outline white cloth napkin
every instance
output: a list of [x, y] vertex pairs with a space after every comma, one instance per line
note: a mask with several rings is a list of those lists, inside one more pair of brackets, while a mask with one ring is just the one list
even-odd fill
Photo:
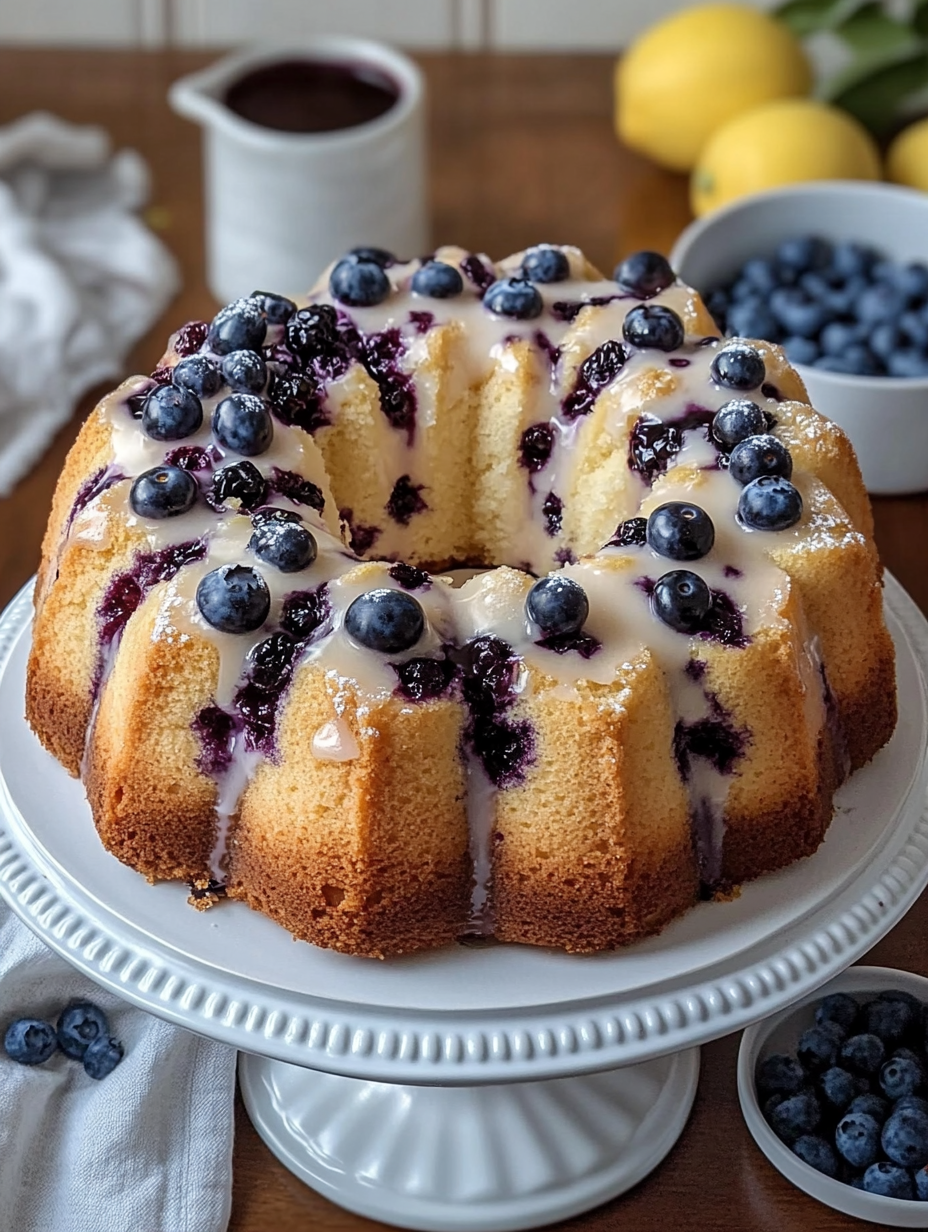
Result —
[[96, 383], [120, 376], [128, 349], [152, 325], [180, 284], [174, 259], [135, 214], [150, 194], [146, 162], [132, 149], [111, 153], [108, 135], [100, 128], [73, 126], [45, 113], [34, 113], [0, 129], [0, 496], [6, 495], [42, 453], [59, 427], [69, 418], [79, 397]]
[[107, 1013], [113, 1035], [125, 1044], [125, 1059], [102, 1081], [89, 1078], [81, 1065], [57, 1051], [46, 1064], [29, 1067], [11, 1061], [0, 1046], [0, 1232], [224, 1232], [230, 1216], [235, 1068], [235, 1051], [157, 1019], [99, 988], [46, 947], [0, 902], [0, 1042], [10, 1022], [23, 1016], [55, 1021], [62, 1007], [73, 1000], [92, 1000]]

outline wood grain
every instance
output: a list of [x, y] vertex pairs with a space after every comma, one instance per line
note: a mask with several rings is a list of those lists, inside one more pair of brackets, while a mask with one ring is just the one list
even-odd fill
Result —
[[[616, 144], [611, 127], [611, 59], [591, 56], [442, 56], [420, 57], [430, 82], [433, 236], [501, 256], [536, 241], [576, 242], [607, 272], [622, 254], [644, 246], [667, 250], [688, 218], [684, 180], [658, 170]], [[130, 372], [153, 368], [171, 328], [184, 320], [211, 315], [215, 307], [204, 287], [198, 130], [171, 114], [164, 99], [169, 82], [212, 58], [201, 52], [0, 51], [0, 124], [40, 106], [76, 122], [104, 124], [116, 144], [136, 146], [153, 169], [155, 218], [184, 270], [184, 290], [129, 359]], [[628, 1195], [562, 1226], [587, 1232], [647, 1232], [666, 1226], [736, 1232], [834, 1232], [859, 1228], [859, 1223], [821, 1206], [792, 1187], [757, 1151], [740, 1118], [735, 1085], [736, 1035], [705, 1046], [699, 1092], [689, 1124], [665, 1164]], [[304, 1232], [305, 1228], [345, 1232], [382, 1226], [341, 1211], [307, 1189], [271, 1156], [237, 1105], [232, 1232]], [[90, 394], [31, 475], [0, 506], [0, 605], [34, 572], [50, 498], [64, 455], [95, 398]], [[876, 501], [877, 538], [885, 561], [923, 608], [928, 611], [928, 498]], [[904, 919], [866, 960], [928, 974], [928, 900], [924, 896]]]

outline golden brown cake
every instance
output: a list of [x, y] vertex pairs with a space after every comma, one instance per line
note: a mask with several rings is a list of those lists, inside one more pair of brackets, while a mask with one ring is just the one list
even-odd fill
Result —
[[[543, 245], [498, 263], [453, 247], [405, 264], [377, 250], [358, 250], [332, 267], [302, 304], [260, 292], [176, 333], [153, 376], [128, 379], [92, 413], [64, 466], [43, 547], [26, 709], [37, 736], [86, 787], [99, 833], [108, 851], [150, 878], [187, 879], [200, 906], [228, 894], [269, 915], [299, 938], [348, 953], [381, 956], [445, 944], [468, 933], [583, 952], [612, 948], [654, 933], [695, 903], [814, 852], [828, 828], [835, 788], [889, 739], [896, 721], [893, 648], [885, 627], [869, 503], [844, 433], [809, 407], [801, 381], [776, 346], [721, 339], [700, 301], [655, 254], [635, 254], [607, 280], [574, 248]], [[468, 565], [468, 581], [441, 575]]]

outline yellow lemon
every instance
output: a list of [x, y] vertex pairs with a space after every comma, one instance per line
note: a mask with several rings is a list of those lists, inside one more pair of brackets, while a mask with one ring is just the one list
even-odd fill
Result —
[[826, 104], [808, 100], [783, 100], [762, 105], [729, 121], [709, 139], [691, 176], [690, 199], [693, 211], [698, 217], [738, 197], [784, 184], [823, 179], [851, 179], [874, 180], [881, 178], [879, 151], [869, 133], [850, 115]]
[[812, 73], [800, 43], [785, 26], [754, 8], [732, 3], [712, 3], [689, 8], [648, 29], [617, 62], [615, 77], [616, 129], [621, 141], [665, 166], [678, 171], [691, 171], [707, 139], [721, 125], [734, 116], [768, 100], [807, 95], [812, 87]]
[[894, 182], [928, 192], [928, 119], [923, 119], [905, 128], [892, 142], [887, 153], [886, 164], [886, 177]]

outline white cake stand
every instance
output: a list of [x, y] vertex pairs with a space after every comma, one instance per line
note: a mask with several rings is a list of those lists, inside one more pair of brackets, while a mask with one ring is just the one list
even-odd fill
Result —
[[685, 1125], [697, 1084], [699, 1044], [754, 1022], [815, 989], [870, 948], [910, 907], [928, 880], [928, 818], [925, 807], [928, 707], [922, 669], [928, 665], [928, 625], [894, 580], [887, 579], [887, 615], [897, 648], [901, 721], [892, 742], [839, 793], [837, 815], [818, 854], [750, 885], [733, 903], [702, 904], [657, 937], [616, 954], [581, 957], [518, 946], [462, 947], [386, 962], [349, 958], [292, 941], [277, 925], [235, 902], [199, 914], [187, 906], [185, 886], [148, 883], [104, 852], [96, 837], [82, 789], [40, 748], [21, 716], [31, 603], [25, 590], [0, 619], [0, 894], [37, 935], [90, 977], [150, 1012], [242, 1050], [242, 1089], [254, 1124], [270, 1147], [293, 1172], [336, 1202], [365, 1215], [411, 1228], [492, 1232], [542, 1225], [579, 1213], [633, 1186], [664, 1157]]

